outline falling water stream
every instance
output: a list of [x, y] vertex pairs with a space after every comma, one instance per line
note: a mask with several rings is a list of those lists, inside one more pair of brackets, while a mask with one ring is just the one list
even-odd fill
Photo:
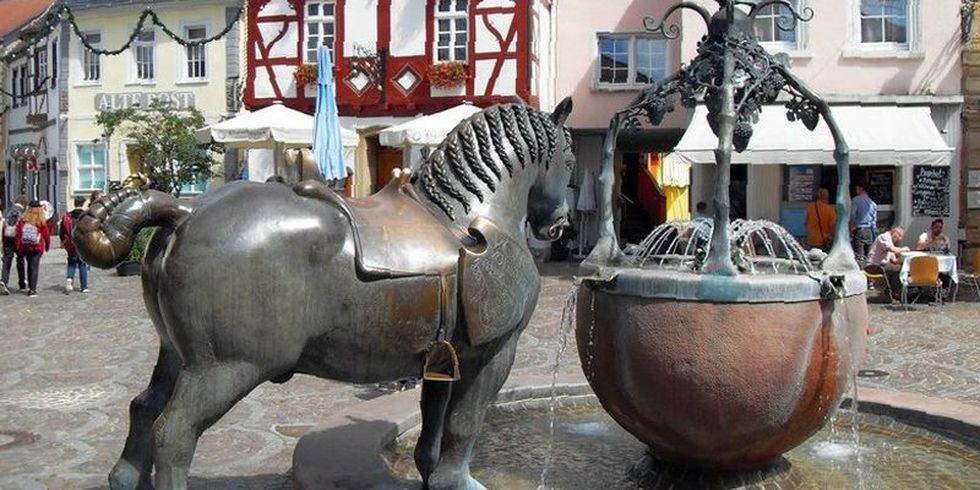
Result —
[[541, 473], [538, 488], [542, 490], [546, 489], [547, 476], [554, 457], [554, 447], [557, 399], [557, 386], [562, 357], [567, 347], [569, 331], [574, 322], [578, 285], [573, 285], [572, 289], [567, 293], [560, 324], [559, 335], [559, 341], [552, 370], [552, 379], [548, 412], [549, 423], [547, 449], [545, 455], [545, 459]]

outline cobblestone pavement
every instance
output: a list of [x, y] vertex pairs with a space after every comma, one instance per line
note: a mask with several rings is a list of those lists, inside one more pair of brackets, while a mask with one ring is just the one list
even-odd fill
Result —
[[[58, 250], [44, 256], [38, 299], [18, 294], [0, 298], [0, 488], [101, 488], [122, 447], [128, 422], [128, 401], [144, 388], [156, 358], [157, 340], [143, 307], [138, 277], [123, 278], [106, 271], [92, 271], [90, 294], [63, 294], [64, 251]], [[386, 392], [375, 386], [354, 386], [298, 375], [285, 385], [263, 384], [202, 436], [191, 471], [193, 488], [290, 488], [288, 471], [297, 435], [330, 414]], [[961, 295], [972, 299], [943, 307], [920, 306], [908, 313], [873, 304], [872, 323], [875, 330], [866, 367], [889, 372], [886, 377], [862, 380], [865, 385], [945, 397], [980, 407], [980, 304], [966, 287]], [[515, 375], [550, 374], [559, 342], [561, 313], [575, 268], [569, 264], [548, 264], [542, 268], [544, 276], [539, 306], [521, 342], [514, 370]], [[560, 369], [570, 374], [580, 373], [572, 335]]]

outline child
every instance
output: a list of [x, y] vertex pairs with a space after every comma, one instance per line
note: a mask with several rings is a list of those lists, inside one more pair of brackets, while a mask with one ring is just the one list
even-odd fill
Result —
[[70, 213], [66, 213], [61, 220], [60, 229], [60, 236], [62, 244], [68, 255], [66, 277], [65, 294], [70, 294], [73, 290], [73, 281], [76, 269], [78, 270], [79, 282], [79, 291], [83, 293], [88, 293], [88, 272], [89, 266], [78, 257], [77, 250], [72, 241], [72, 232], [75, 222], [82, 217], [85, 212], [83, 206], [85, 202], [85, 198], [81, 196], [74, 197], [74, 208]]

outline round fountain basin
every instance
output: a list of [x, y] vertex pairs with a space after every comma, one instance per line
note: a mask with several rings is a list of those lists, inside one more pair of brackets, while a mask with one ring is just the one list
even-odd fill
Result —
[[[828, 488], [897, 488], [977, 488], [980, 482], [980, 452], [929, 431], [907, 425], [890, 417], [863, 413], [841, 412], [831, 427], [826, 427], [805, 443], [789, 452], [775, 467], [745, 472], [708, 472], [688, 471], [646, 461], [646, 448], [595, 405], [576, 403], [571, 406], [559, 407], [556, 414], [552, 462], [543, 488], [551, 489], [606, 489], [733, 488], [737, 487], [799, 489]], [[472, 471], [475, 476], [490, 489], [533, 490], [540, 487], [543, 464], [549, 460], [549, 413], [546, 399], [542, 405], [497, 407], [490, 410], [474, 452]], [[404, 479], [418, 479], [412, 457], [416, 432], [408, 432], [386, 448], [385, 457], [394, 473]], [[854, 438], [856, 428], [859, 441]]]
[[849, 273], [845, 279], [850, 294], [835, 300], [821, 300], [819, 282], [807, 276], [783, 275], [720, 277], [663, 270], [625, 269], [612, 282], [583, 282], [578, 295], [576, 336], [583, 369], [602, 406], [619, 424], [648, 446], [657, 459], [681, 465], [722, 469], [748, 469], [768, 466], [818, 431], [841, 401], [849, 377], [862, 358], [865, 348], [868, 315], [863, 274]]

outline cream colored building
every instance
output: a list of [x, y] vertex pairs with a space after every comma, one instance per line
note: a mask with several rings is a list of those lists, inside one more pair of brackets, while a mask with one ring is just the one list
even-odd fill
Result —
[[[164, 100], [180, 108], [196, 107], [210, 124], [238, 109], [239, 41], [238, 14], [240, 2], [230, 0], [166, 1], [139, 4], [126, 0], [66, 0], [50, 8], [59, 10], [62, 4], [69, 6], [88, 44], [113, 51], [124, 46], [147, 5], [176, 36], [190, 40], [210, 37], [231, 26], [225, 37], [200, 47], [184, 47], [148, 20], [130, 48], [114, 56], [99, 56], [86, 49], [66, 20], [49, 29], [43, 21], [43, 11], [7, 39], [16, 55], [9, 59], [2, 83], [12, 95], [3, 130], [5, 183], [4, 189], [7, 199], [23, 194], [30, 198], [48, 200], [58, 212], [70, 208], [73, 196], [87, 195], [93, 190], [107, 190], [114, 181], [122, 180], [134, 170], [126, 156], [126, 140], [122, 130], [107, 141], [96, 121], [98, 111], [135, 105], [147, 106], [154, 100]], [[208, 182], [200, 182], [193, 191], [201, 191]]]
[[[85, 49], [77, 36], [71, 34], [67, 54], [68, 79], [67, 110], [62, 118], [68, 126], [63, 141], [68, 170], [67, 191], [69, 197], [107, 188], [112, 181], [122, 180], [135, 170], [126, 154], [128, 141], [121, 130], [107, 139], [95, 121], [99, 111], [138, 105], [142, 107], [161, 100], [179, 108], [197, 108], [209, 123], [215, 123], [234, 109], [234, 95], [238, 73], [238, 25], [223, 38], [200, 47], [185, 47], [169, 37], [160, 27], [154, 26], [148, 20], [128, 50], [114, 56], [98, 56]], [[105, 49], [119, 49], [135, 29], [144, 5], [123, 1], [69, 1], [79, 27], [90, 44]], [[154, 2], [150, 5], [164, 24], [179, 36], [189, 40], [210, 37], [220, 32], [236, 18], [239, 2], [219, 0]], [[207, 183], [202, 182], [183, 192], [189, 194], [202, 191]], [[220, 162], [216, 161], [215, 169], [220, 175]]]

